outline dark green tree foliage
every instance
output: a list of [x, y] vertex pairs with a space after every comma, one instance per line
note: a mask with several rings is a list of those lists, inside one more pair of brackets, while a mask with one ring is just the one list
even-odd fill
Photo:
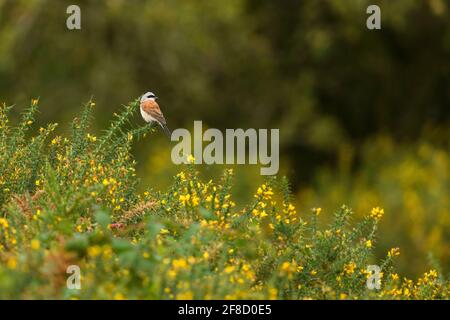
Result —
[[[378, 132], [386, 132], [403, 141], [413, 141], [424, 134], [441, 143], [448, 132], [450, 72], [448, 63], [450, 24], [448, 3], [442, 0], [426, 1], [398, 0], [394, 2], [383, 1], [291, 0], [281, 2], [246, 0], [218, 1], [133, 1], [79, 2], [82, 12], [82, 30], [69, 32], [65, 27], [66, 9], [70, 1], [9, 1], [0, 4], [0, 88], [2, 100], [21, 103], [33, 96], [44, 96], [45, 111], [41, 116], [44, 121], [67, 121], [75, 115], [70, 107], [94, 94], [98, 104], [99, 114], [109, 115], [114, 107], [150, 89], [158, 93], [170, 127], [191, 126], [194, 119], [202, 119], [211, 127], [225, 128], [248, 127], [266, 127], [281, 128], [282, 157], [289, 159], [292, 167], [298, 167], [294, 187], [303, 178], [308, 177], [317, 164], [334, 162], [339, 146], [346, 142], [357, 145], [367, 137]], [[370, 31], [365, 27], [366, 9], [369, 4], [379, 4], [382, 12], [382, 31]], [[106, 122], [106, 116], [97, 120], [103, 126]]]

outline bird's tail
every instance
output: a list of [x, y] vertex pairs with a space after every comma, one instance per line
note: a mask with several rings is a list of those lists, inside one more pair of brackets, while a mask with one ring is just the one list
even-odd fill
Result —
[[168, 138], [171, 139], [171, 132], [167, 126], [168, 125], [160, 123], [161, 126]]

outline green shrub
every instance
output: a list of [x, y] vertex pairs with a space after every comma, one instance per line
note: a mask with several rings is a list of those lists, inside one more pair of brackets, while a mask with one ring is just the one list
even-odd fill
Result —
[[329, 168], [320, 171], [312, 185], [299, 193], [298, 202], [303, 209], [320, 204], [327, 213], [345, 200], [355, 211], [358, 218], [374, 206], [382, 205], [386, 212], [386, 218], [381, 221], [380, 230], [383, 234], [375, 251], [378, 257], [382, 257], [385, 251], [394, 243], [405, 251], [397, 263], [400, 270], [411, 275], [420, 273], [426, 266], [429, 253], [441, 262], [445, 270], [450, 269], [450, 227], [449, 174], [450, 157], [447, 149], [420, 140], [412, 145], [398, 145], [390, 137], [380, 136], [365, 142], [361, 159], [353, 159], [354, 151], [353, 147], [342, 148], [339, 170]]
[[[313, 209], [310, 214], [298, 213], [292, 203], [287, 179], [270, 178], [256, 190], [253, 201], [239, 210], [230, 195], [233, 185], [233, 171], [226, 170], [218, 182], [200, 180], [194, 165], [188, 165], [176, 176], [170, 189], [166, 193], [148, 190], [141, 194], [137, 192], [138, 179], [130, 150], [132, 142], [151, 132], [151, 126], [135, 127], [129, 121], [138, 108], [137, 100], [127, 105], [101, 137], [97, 138], [87, 131], [95, 103], [87, 102], [79, 119], [73, 120], [71, 137], [54, 136], [55, 123], [39, 130], [36, 136], [27, 136], [39, 101], [33, 100], [18, 126], [12, 128], [8, 122], [6, 105], [0, 108], [0, 207], [0, 298], [175, 299], [368, 299], [449, 299], [449, 283], [437, 266], [415, 281], [400, 277], [395, 271], [394, 261], [399, 252], [397, 248], [391, 249], [383, 260], [375, 261], [371, 252], [377, 243], [377, 226], [385, 211], [375, 207], [356, 223], [351, 220], [352, 212], [346, 205], [339, 208], [327, 228], [318, 227], [320, 208]], [[365, 284], [369, 276], [367, 266], [377, 264], [381, 267], [381, 290], [369, 290]], [[66, 287], [67, 267], [75, 264], [81, 269], [81, 290]]]

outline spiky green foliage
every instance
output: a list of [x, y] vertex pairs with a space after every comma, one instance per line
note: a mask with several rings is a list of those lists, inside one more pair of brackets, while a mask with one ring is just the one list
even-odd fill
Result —
[[[0, 217], [0, 298], [92, 298], [209, 299], [213, 298], [330, 299], [382, 298], [393, 299], [449, 299], [448, 282], [436, 267], [414, 282], [396, 274], [394, 261], [399, 252], [397, 248], [391, 249], [383, 261], [375, 261], [371, 250], [376, 244], [377, 225], [384, 212], [376, 207], [359, 222], [352, 221], [352, 211], [344, 205], [337, 210], [331, 223], [326, 227], [320, 227], [321, 208], [315, 208], [309, 213], [297, 212], [291, 201], [290, 187], [287, 179], [270, 178], [254, 192], [254, 201], [238, 209], [231, 196], [233, 185], [233, 171], [226, 170], [219, 182], [205, 181], [199, 178], [194, 165], [189, 165], [175, 177], [173, 184], [167, 192], [137, 192], [138, 179], [130, 150], [132, 142], [150, 132], [151, 126], [136, 127], [129, 121], [138, 108], [136, 100], [124, 107], [101, 137], [97, 138], [88, 132], [94, 106], [92, 100], [84, 105], [81, 116], [72, 123], [72, 136], [68, 138], [53, 135], [55, 124], [39, 129], [35, 136], [27, 134], [37, 108], [37, 101], [33, 101], [18, 127], [10, 127], [7, 116], [9, 107], [0, 107], [1, 212]], [[370, 290], [366, 284], [369, 275], [367, 269], [372, 263], [381, 266], [380, 290]], [[81, 269], [81, 289], [67, 287], [68, 267], [74, 265]]]

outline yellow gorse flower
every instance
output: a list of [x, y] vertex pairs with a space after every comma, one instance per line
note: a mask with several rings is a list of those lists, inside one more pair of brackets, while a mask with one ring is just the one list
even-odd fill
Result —
[[348, 275], [350, 275], [354, 273], [355, 272], [356, 264], [354, 262], [350, 262], [350, 263], [344, 266], [344, 273]]
[[34, 239], [31, 241], [31, 245], [30, 245], [33, 250], [38, 250], [40, 247], [40, 241], [36, 239]]
[[390, 257], [399, 256], [400, 254], [400, 249], [398, 248], [393, 248], [391, 249], [390, 249], [388, 253], [388, 257]]
[[2, 218], [0, 218], [0, 227], [6, 228], [5, 229], [9, 227], [8, 221], [6, 219]]
[[384, 213], [384, 209], [378, 208], [380, 207], [376, 207], [372, 209], [371, 212], [370, 216], [376, 221], [380, 220], [383, 217]]
[[188, 263], [186, 259], [182, 258], [180, 258], [172, 261], [172, 265], [174, 269], [178, 270], [182, 269], [186, 269], [188, 267]]
[[187, 162], [191, 164], [192, 164], [196, 161], [195, 160], [194, 156], [190, 154], [190, 155], [187, 156]]

